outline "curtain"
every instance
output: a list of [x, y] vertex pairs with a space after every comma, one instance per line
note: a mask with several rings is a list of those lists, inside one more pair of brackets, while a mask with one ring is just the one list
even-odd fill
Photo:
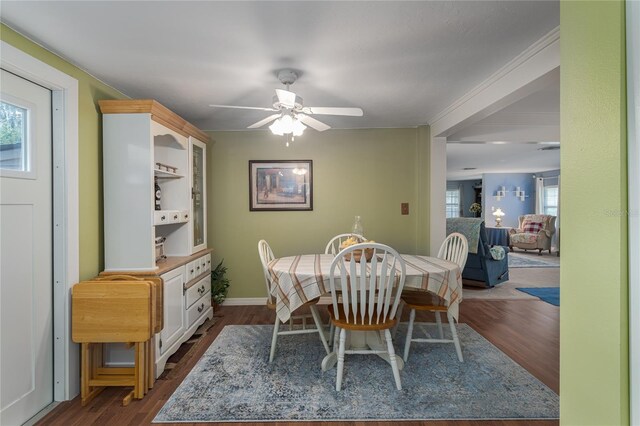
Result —
[[561, 189], [560, 174], [557, 178], [558, 192], [557, 208], [556, 227], [556, 231], [552, 239], [552, 245], [558, 253], [560, 250], [560, 225], [561, 203]]
[[535, 191], [536, 195], [535, 202], [535, 214], [544, 214], [544, 179], [541, 177], [537, 177], [536, 180]]
[[464, 213], [465, 208], [464, 201], [464, 193], [463, 188], [464, 188], [462, 184], [459, 184], [458, 188], [459, 190], [459, 217], [465, 217], [465, 211]]

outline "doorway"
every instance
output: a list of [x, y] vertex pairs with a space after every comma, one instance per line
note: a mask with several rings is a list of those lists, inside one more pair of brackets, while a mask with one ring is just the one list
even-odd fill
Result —
[[0, 264], [0, 325], [0, 373], [2, 377], [0, 393], [0, 424], [22, 424], [53, 401], [53, 286], [52, 147], [52, 94], [50, 90], [1, 69], [0, 80], [0, 202]]
[[71, 286], [79, 281], [79, 236], [78, 151], [78, 80], [63, 72], [31, 56], [23, 51], [4, 41], [0, 41], [0, 68], [17, 76], [21, 76], [51, 91], [52, 157], [52, 186], [53, 274], [53, 400], [60, 401], [71, 399], [79, 393], [79, 349], [71, 340], [70, 297]]

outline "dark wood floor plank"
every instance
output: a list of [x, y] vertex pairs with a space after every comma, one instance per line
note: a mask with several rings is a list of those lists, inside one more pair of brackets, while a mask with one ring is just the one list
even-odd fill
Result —
[[[461, 304], [460, 321], [467, 324], [554, 391], [559, 391], [559, 308], [537, 300], [503, 300], [499, 301], [467, 300]], [[157, 413], [224, 327], [231, 324], [273, 324], [273, 312], [262, 306], [249, 306], [227, 307], [223, 306], [218, 313], [218, 320], [197, 347], [195, 354], [176, 368], [179, 369], [172, 379], [156, 381], [155, 386], [143, 400], [133, 400], [128, 407], [121, 407], [122, 400], [129, 390], [124, 388], [107, 388], [85, 407], [81, 406], [79, 398], [62, 403], [40, 421], [38, 425], [66, 426], [73, 425], [83, 426], [124, 425], [149, 425]], [[559, 424], [554, 420], [516, 420], [494, 421], [463, 420], [459, 421], [389, 422], [307, 422], [316, 425], [327, 424], [343, 426], [388, 426], [401, 422], [403, 426], [422, 425], [447, 426], [550, 426]], [[258, 422], [242, 424], [258, 426], [300, 426], [306, 422]], [[418, 313], [418, 320], [431, 320], [429, 313]], [[213, 423], [217, 425], [237, 425], [240, 423]], [[174, 426], [184, 426], [188, 423], [179, 423]]]

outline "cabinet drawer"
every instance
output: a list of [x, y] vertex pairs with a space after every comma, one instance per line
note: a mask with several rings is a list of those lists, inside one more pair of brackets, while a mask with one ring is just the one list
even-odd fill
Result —
[[205, 257], [206, 265], [206, 271], [211, 271], [212, 266], [211, 263], [211, 254], [207, 254]]
[[210, 275], [208, 275], [202, 279], [192, 286], [186, 290], [186, 302], [185, 307], [188, 308], [200, 298], [208, 291], [209, 291], [211, 286], [210, 279]]
[[179, 223], [181, 220], [181, 215], [180, 211], [174, 210], [170, 210], [168, 211], [167, 211], [169, 222], [170, 223]]
[[203, 314], [207, 312], [207, 311], [211, 305], [211, 295], [210, 291], [208, 291], [199, 299], [186, 311], [187, 323], [187, 328], [192, 326]]
[[187, 283], [196, 278], [196, 261], [191, 261], [193, 262], [189, 262], [186, 266], [186, 281]]
[[154, 211], [154, 225], [158, 225], [170, 223], [169, 220], [169, 212], [164, 210], [160, 210], [158, 211]]
[[188, 222], [189, 220], [190, 215], [188, 210], [184, 210], [180, 212], [181, 218], [180, 222]]
[[193, 278], [197, 278], [198, 277], [204, 273], [204, 268], [202, 262], [202, 258], [199, 258], [193, 261], [193, 266], [195, 270], [195, 274]]

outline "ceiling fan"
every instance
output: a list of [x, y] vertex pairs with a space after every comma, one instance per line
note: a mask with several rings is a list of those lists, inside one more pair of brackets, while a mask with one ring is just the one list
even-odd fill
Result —
[[275, 135], [287, 135], [300, 136], [304, 130], [308, 126], [318, 131], [325, 131], [331, 127], [309, 115], [363, 116], [362, 108], [336, 107], [304, 107], [302, 98], [289, 90], [290, 85], [296, 81], [298, 76], [294, 71], [286, 69], [278, 72], [278, 79], [286, 86], [286, 90], [275, 89], [276, 94], [273, 98], [272, 107], [258, 107], [223, 105], [209, 105], [213, 107], [256, 110], [277, 112], [249, 126], [249, 129], [259, 128], [269, 123], [275, 122], [268, 127]]

